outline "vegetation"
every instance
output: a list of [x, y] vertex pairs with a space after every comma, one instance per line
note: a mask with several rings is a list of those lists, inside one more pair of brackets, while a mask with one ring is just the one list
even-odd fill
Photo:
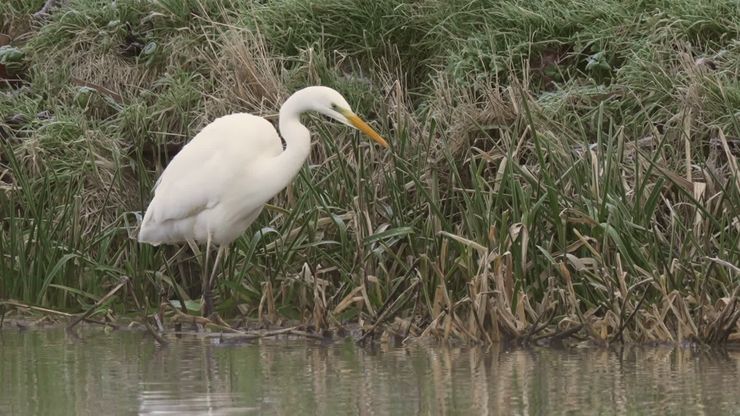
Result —
[[392, 144], [392, 151], [377, 149], [343, 127], [309, 121], [315, 137], [310, 163], [234, 247], [214, 290], [222, 317], [250, 316], [276, 325], [288, 318], [322, 329], [357, 321], [366, 333], [383, 338], [430, 336], [465, 341], [558, 341], [569, 336], [598, 342], [697, 341], [714, 343], [740, 338], [740, 174], [737, 161], [740, 144], [740, 13], [736, 1], [426, 0], [413, 2], [341, 0], [238, 1], [234, 0], [69, 0], [42, 19], [30, 16], [44, 5], [41, 0], [11, 0], [0, 5], [1, 76], [0, 125], [0, 298], [71, 312], [86, 310], [127, 275], [133, 282], [94, 313], [132, 314], [140, 307], [156, 308], [160, 300], [199, 299], [199, 257], [183, 249], [139, 245], [133, 237], [157, 176], [182, 145], [214, 117], [237, 111], [255, 112], [274, 120], [281, 102], [296, 88], [311, 84], [335, 86]]

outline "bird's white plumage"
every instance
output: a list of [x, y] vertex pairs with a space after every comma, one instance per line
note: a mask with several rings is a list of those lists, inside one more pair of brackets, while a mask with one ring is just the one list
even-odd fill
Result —
[[[262, 118], [244, 113], [237, 113], [218, 118], [208, 125], [199, 133], [175, 156], [162, 174], [155, 188], [155, 195], [146, 212], [138, 240], [154, 244], [182, 242], [191, 239], [197, 241], [206, 241], [210, 229], [212, 242], [219, 244], [228, 244], [242, 233], [259, 212], [262, 206], [273, 195], [264, 195], [268, 192], [252, 192], [255, 184], [245, 183], [245, 180], [257, 181], [261, 175], [252, 174], [268, 161], [283, 152], [281, 139], [271, 123]], [[217, 228], [216, 224], [228, 221], [233, 226]], [[264, 194], [261, 199], [248, 198], [256, 194]], [[264, 191], [270, 183], [262, 183]], [[239, 210], [233, 209], [238, 204]]]

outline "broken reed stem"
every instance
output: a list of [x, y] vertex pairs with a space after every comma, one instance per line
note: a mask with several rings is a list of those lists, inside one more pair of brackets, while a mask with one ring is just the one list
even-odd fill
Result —
[[173, 334], [180, 335], [188, 335], [211, 338], [250, 340], [259, 339], [284, 335], [291, 335], [320, 340], [325, 340], [326, 338], [320, 335], [300, 330], [298, 326], [286, 328], [277, 330], [265, 331], [249, 331], [245, 332], [241, 331], [237, 331], [229, 333], [204, 333], [192, 331], [187, 331], [173, 332]]
[[[622, 341], [623, 339], [623, 332], [629, 323], [635, 316], [642, 306], [642, 305], [646, 299], [649, 290], [645, 290], [641, 298], [638, 302], [633, 311], [626, 320], [620, 322], [619, 328], [617, 332], [613, 338], [613, 340], [617, 340]], [[622, 307], [623, 311], [625, 309], [627, 297], [625, 297], [625, 301]], [[620, 318], [621, 321], [621, 315]]]
[[189, 322], [195, 324], [199, 324], [205, 327], [210, 327], [238, 334], [242, 334], [243, 332], [233, 328], [221, 320], [217, 322], [205, 317], [186, 314], [181, 311], [169, 303], [165, 303], [161, 305], [173, 310], [175, 314], [174, 321], [183, 322]]
[[546, 340], [550, 342], [556, 341], [560, 341], [566, 338], [573, 336], [582, 329], [584, 328], [584, 324], [579, 324], [573, 327], [553, 334], [548, 334], [537, 337], [532, 340], [535, 341]]
[[21, 309], [26, 309], [31, 310], [45, 314], [55, 315], [60, 316], [67, 317], [71, 317], [75, 315], [68, 313], [47, 308], [30, 305], [15, 301], [16, 300], [6, 300], [4, 301], [0, 301], [0, 304], [11, 306]]
[[399, 304], [398, 307], [402, 306], [408, 299], [405, 295], [418, 286], [421, 281], [417, 278], [402, 294], [395, 298], [393, 302], [386, 308], [383, 311], [378, 317], [372, 325], [360, 338], [358, 342], [364, 341], [366, 337], [374, 333], [375, 329], [381, 324], [385, 321], [387, 315], [391, 311]]
[[169, 342], [152, 327], [148, 320], [144, 319], [143, 324], [147, 330], [155, 339], [159, 344], [164, 346], [169, 345]]
[[139, 301], [133, 286], [133, 282], [129, 279], [128, 282], [129, 290], [132, 296], [138, 311], [144, 315], [142, 321], [142, 323], [147, 330], [155, 339], [161, 346], [166, 346], [170, 343], [155, 330], [148, 321], [148, 320], [141, 304]]
[[[52, 315], [64, 317], [69, 318], [76, 315], [65, 312], [47, 308], [25, 304], [14, 300], [6, 300], [4, 301], [0, 301], [0, 305], [5, 305], [14, 307], [18, 309], [23, 309], [35, 311], [47, 315]], [[118, 326], [111, 323], [89, 318], [89, 315], [82, 318], [85, 322], [111, 327], [114, 328]]]
[[87, 318], [99, 307], [108, 300], [114, 295], [124, 286], [129, 282], [130, 278], [127, 276], [123, 276], [118, 284], [99, 300], [83, 314], [77, 318], [72, 321], [67, 327], [67, 329], [71, 329], [75, 326], [81, 321]]

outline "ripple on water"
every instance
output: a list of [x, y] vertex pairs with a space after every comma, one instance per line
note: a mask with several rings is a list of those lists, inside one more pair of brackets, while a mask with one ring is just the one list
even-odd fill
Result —
[[60, 331], [0, 331], [0, 414], [26, 415], [171, 414], [184, 415], [281, 414], [487, 414], [491, 415], [584, 414], [740, 414], [740, 351], [645, 348], [562, 350], [553, 349], [449, 348], [360, 349], [350, 342], [328, 346], [308, 341], [268, 341], [252, 344], [222, 346], [205, 339], [189, 338], [173, 341], [167, 348], [160, 348], [145, 334], [128, 330], [110, 333], [82, 331], [78, 338]]

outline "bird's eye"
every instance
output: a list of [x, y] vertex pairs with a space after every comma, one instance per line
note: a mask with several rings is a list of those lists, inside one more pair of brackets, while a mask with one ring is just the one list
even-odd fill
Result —
[[331, 103], [331, 106], [332, 110], [336, 110], [334, 111], [338, 110], [339, 106], [334, 103]]

